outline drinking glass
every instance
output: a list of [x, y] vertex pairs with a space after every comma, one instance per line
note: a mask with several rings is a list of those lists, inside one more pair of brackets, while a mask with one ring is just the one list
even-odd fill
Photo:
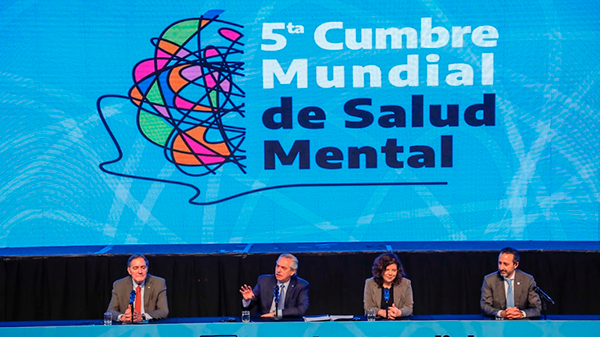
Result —
[[109, 312], [105, 312], [104, 315], [104, 325], [108, 326], [112, 325], [112, 314]]
[[241, 316], [242, 322], [246, 322], [244, 323], [250, 322], [250, 311], [246, 310], [243, 311]]
[[367, 320], [370, 321], [375, 321], [377, 313], [378, 310], [372, 308], [367, 310]]

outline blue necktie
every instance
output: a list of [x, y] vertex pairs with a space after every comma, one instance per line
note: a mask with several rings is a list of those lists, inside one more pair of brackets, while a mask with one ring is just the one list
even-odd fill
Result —
[[506, 294], [507, 300], [507, 308], [510, 307], [514, 307], [514, 297], [513, 286], [512, 284], [513, 280], [509, 279], [507, 279], [508, 284], [507, 291], [507, 296]]
[[279, 295], [279, 309], [282, 310], [284, 309], [285, 303], [285, 295], [284, 290], [285, 286], [284, 284], [280, 284]]

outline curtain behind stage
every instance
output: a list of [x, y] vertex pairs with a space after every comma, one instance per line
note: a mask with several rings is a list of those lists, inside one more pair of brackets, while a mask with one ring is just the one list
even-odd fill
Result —
[[[127, 255], [93, 255], [89, 256], [4, 257], [0, 262], [0, 321], [34, 320], [100, 319], [111, 297], [112, 282], [127, 275], [126, 268]], [[238, 290], [243, 283], [254, 286], [258, 275], [273, 272], [277, 254], [250, 254], [156, 255], [146, 254], [150, 262], [149, 272], [167, 279], [170, 317], [239, 316], [241, 308], [241, 296]], [[479, 314], [480, 289], [484, 275], [497, 269], [497, 251], [460, 252], [398, 252], [408, 277], [412, 282], [414, 297], [414, 313], [419, 315], [436, 314]], [[547, 251], [522, 251], [520, 269], [534, 275], [538, 286], [553, 298], [556, 304], [548, 306], [547, 314], [569, 315], [584, 314], [600, 314], [600, 292], [597, 287], [600, 276], [600, 254], [595, 252]], [[308, 253], [296, 254], [300, 261], [298, 275], [311, 283], [309, 315], [326, 314], [363, 314], [362, 303], [364, 280], [371, 276], [371, 264], [378, 253]]]

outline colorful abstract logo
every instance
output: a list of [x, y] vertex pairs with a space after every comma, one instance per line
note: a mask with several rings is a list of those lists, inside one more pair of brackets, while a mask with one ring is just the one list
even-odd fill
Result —
[[[164, 149], [165, 157], [183, 172], [190, 175], [202, 175], [211, 173], [226, 163], [234, 163], [243, 169], [240, 145], [244, 141], [245, 129], [225, 124], [224, 120], [228, 114], [242, 114], [243, 104], [238, 103], [244, 96], [243, 91], [235, 85], [234, 76], [241, 76], [242, 62], [233, 62], [228, 60], [230, 56], [242, 52], [239, 48], [242, 35], [233, 24], [217, 20], [218, 15], [223, 11], [212, 10], [200, 18], [184, 20], [173, 24], [165, 30], [158, 39], [153, 39], [155, 50], [154, 57], [140, 62], [134, 67], [133, 76], [135, 83], [129, 93], [130, 100], [138, 107], [137, 119], [140, 132], [151, 142]], [[215, 34], [206, 29], [211, 26], [217, 26], [216, 36], [220, 39], [219, 43], [205, 43], [203, 39], [214, 40]]]
[[244, 92], [235, 82], [243, 76], [243, 62], [237, 60], [243, 52], [241, 25], [217, 19], [223, 10], [210, 10], [200, 17], [178, 21], [166, 28], [159, 37], [151, 40], [154, 47], [154, 56], [137, 63], [132, 70], [134, 83], [127, 96], [107, 95], [98, 98], [97, 108], [103, 122], [119, 151], [119, 158], [101, 164], [100, 168], [107, 173], [128, 177], [160, 181], [166, 180], [150, 177], [143, 177], [125, 173], [118, 173], [105, 167], [122, 159], [122, 151], [107, 122], [100, 102], [107, 97], [127, 98], [137, 109], [135, 120], [139, 133], [150, 143], [161, 148], [165, 159], [187, 176], [196, 177], [213, 174], [225, 165], [234, 165], [246, 174], [243, 161], [246, 157], [242, 145], [245, 139], [246, 129], [232, 122], [244, 117]]

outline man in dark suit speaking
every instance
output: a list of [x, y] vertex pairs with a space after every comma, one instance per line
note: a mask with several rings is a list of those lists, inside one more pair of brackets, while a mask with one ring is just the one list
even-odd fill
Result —
[[298, 267], [298, 260], [293, 254], [281, 254], [276, 263], [275, 274], [265, 275], [259, 276], [257, 283], [254, 289], [245, 284], [241, 287], [240, 292], [243, 297], [243, 307], [248, 308], [258, 305], [258, 313], [263, 317], [294, 317], [304, 316], [309, 306], [309, 283], [296, 275]]
[[124, 322], [139, 322], [147, 320], [166, 318], [169, 312], [167, 298], [166, 283], [164, 279], [147, 273], [149, 264], [148, 261], [144, 255], [133, 255], [128, 259], [127, 266], [127, 270], [130, 276], [118, 280], [113, 283], [112, 296], [107, 311], [112, 313], [113, 320]]
[[515, 249], [508, 247], [500, 251], [498, 259], [498, 271], [485, 276], [481, 290], [480, 308], [483, 314], [501, 319], [517, 319], [537, 317], [541, 315], [541, 302], [539, 296], [535, 291], [536, 283], [532, 276], [517, 269], [520, 259], [520, 253]]

